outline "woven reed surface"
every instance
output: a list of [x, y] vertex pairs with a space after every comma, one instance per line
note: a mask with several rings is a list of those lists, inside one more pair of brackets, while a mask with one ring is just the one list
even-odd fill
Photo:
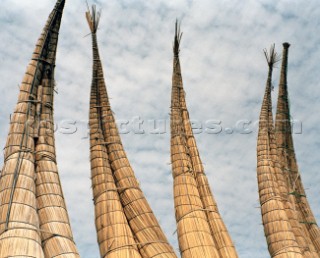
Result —
[[[0, 183], [0, 257], [24, 256], [35, 257], [44, 257], [43, 251], [41, 245], [41, 240], [39, 232], [39, 218], [37, 212], [37, 208], [35, 190], [35, 180], [34, 154], [33, 128], [26, 121], [34, 118], [34, 105], [21, 102], [16, 107], [11, 119], [10, 129], [5, 149], [4, 164], [1, 174]], [[31, 74], [25, 76], [25, 81], [32, 77], [32, 69], [26, 69]], [[15, 185], [12, 184], [16, 181]]]
[[309, 244], [310, 251], [315, 249], [318, 253], [318, 256], [314, 255], [316, 257], [319, 257], [320, 245], [320, 232], [305, 193], [295, 155], [294, 147], [291, 128], [291, 120], [289, 104], [289, 99], [287, 85], [288, 50], [290, 45], [287, 43], [283, 43], [283, 54], [279, 87], [275, 126], [275, 134], [278, 153], [282, 167], [289, 176], [289, 184], [291, 188], [291, 198], [299, 217], [300, 224], [305, 232], [305, 237]]
[[[294, 235], [301, 252], [304, 257], [318, 257], [316, 253], [314, 253], [314, 248], [310, 244], [304, 232], [301, 224], [299, 218], [298, 214], [294, 206], [293, 196], [288, 194], [293, 191], [290, 187], [289, 181], [288, 174], [283, 172], [281, 165], [280, 159], [278, 155], [275, 139], [275, 136], [273, 132], [273, 126], [269, 135], [269, 155], [273, 168], [274, 175], [276, 180], [279, 193], [285, 211], [291, 226]], [[271, 122], [272, 125], [272, 119]]]
[[286, 211], [287, 199], [283, 196], [281, 188], [282, 181], [280, 179], [280, 188], [278, 183], [279, 175], [277, 172], [276, 156], [272, 153], [272, 135], [274, 132], [272, 115], [271, 94], [271, 90], [272, 70], [275, 57], [274, 48], [269, 55], [270, 60], [268, 60], [269, 68], [268, 78], [260, 115], [257, 151], [257, 175], [260, 201], [261, 207], [262, 219], [269, 250], [271, 257], [305, 257], [302, 255], [291, 225], [290, 220]]
[[104, 139], [106, 143], [109, 159], [122, 205], [128, 221], [133, 232], [135, 238], [140, 245], [138, 245], [141, 254], [145, 257], [176, 257], [174, 252], [163, 232], [141, 189], [124, 151], [116, 124], [111, 110], [110, 105], [106, 91], [105, 85], [101, 84], [100, 86], [102, 110], [104, 117]]
[[[143, 194], [125, 153], [113, 115], [111, 110], [104, 79], [102, 66], [99, 55], [97, 41], [95, 33], [93, 33], [93, 41], [94, 75], [95, 85], [98, 87], [96, 97], [99, 108], [100, 116], [99, 122], [95, 121], [102, 130], [102, 135], [99, 139], [103, 140], [105, 156], [110, 164], [103, 164], [111, 170], [110, 174], [114, 177], [108, 179], [115, 184], [112, 189], [117, 189], [116, 196], [113, 195], [113, 199], [119, 198], [122, 207], [114, 207], [116, 210], [122, 208], [126, 218], [126, 222], [130, 228], [141, 256], [145, 258], [157, 257], [158, 258], [175, 258], [176, 256], [159, 225], [159, 224]], [[118, 251], [121, 249], [114, 249], [114, 257], [128, 257], [126, 256], [119, 256]], [[97, 24], [91, 24], [90, 28], [95, 32], [97, 28]], [[87, 14], [87, 18], [89, 22], [95, 20]], [[129, 242], [131, 236], [126, 236]], [[113, 211], [110, 208], [110, 213]]]
[[[91, 175], [95, 209], [95, 221], [101, 257], [119, 258], [124, 257], [141, 258], [134, 238], [130, 227], [125, 216], [109, 163], [108, 156], [102, 133], [102, 115], [98, 93], [99, 95], [98, 87], [99, 81], [97, 78], [98, 65], [94, 60], [93, 75], [90, 103], [90, 117], [89, 121], [90, 129], [90, 143]], [[99, 57], [97, 51], [93, 51], [95, 60]], [[94, 42], [96, 42], [96, 34], [92, 34]]]
[[[220, 256], [224, 258], [238, 257], [238, 256], [233, 243], [225, 225], [220, 214], [215, 200], [211, 191], [209, 183], [206, 175], [204, 169], [193, 133], [187, 108], [185, 97], [185, 93], [183, 88], [179, 88], [180, 100], [180, 104], [182, 111], [182, 119], [185, 133], [186, 137], [186, 143], [191, 159], [192, 166], [194, 171], [199, 193], [202, 203], [207, 215], [210, 228], [215, 244]], [[176, 71], [173, 73], [177, 74], [181, 87], [183, 87], [180, 63], [179, 61], [175, 61], [175, 67]]]
[[179, 50], [180, 34], [176, 25], [176, 30], [174, 50], [173, 71], [172, 85], [171, 108], [171, 156], [172, 170], [174, 181], [174, 197], [178, 239], [181, 256], [184, 258], [195, 257], [220, 257], [209, 226], [207, 215], [202, 202], [195, 177], [195, 173], [192, 162], [191, 157], [187, 143], [187, 133], [184, 127], [182, 116], [183, 107], [180, 102], [182, 91], [183, 93], [180, 65], [178, 56]]
[[1, 174], [0, 183], [0, 257], [10, 257], [14, 256], [25, 257], [79, 257], [72, 239], [72, 235], [59, 179], [55, 158], [55, 151], [53, 131], [53, 89], [54, 83], [53, 79], [58, 33], [65, 1], [58, 1], [48, 20], [44, 29], [37, 43], [36, 48], [21, 85], [17, 105], [11, 119], [9, 133], [5, 149], [4, 166]]
[[36, 148], [36, 175], [37, 179], [36, 184], [36, 188], [38, 208], [38, 212], [40, 219], [40, 226], [42, 234], [43, 247], [46, 257], [65, 257], [67, 253], [69, 257], [79, 257], [73, 238], [69, 219], [60, 182], [56, 160], [54, 138], [53, 105], [53, 89], [52, 80], [43, 79], [42, 84], [43, 92], [41, 102], [42, 103], [39, 129], [39, 133]]
[[90, 141], [92, 184], [94, 197], [96, 226], [101, 257], [135, 257], [140, 258], [141, 256], [139, 252], [131, 230], [129, 226], [122, 207], [109, 163], [107, 153], [99, 123], [101, 119], [98, 108], [93, 108], [96, 106], [94, 99], [96, 94], [92, 92], [91, 99], [90, 122]]
[[102, 95], [102, 108], [104, 116], [104, 125], [106, 129], [104, 132], [104, 139], [106, 143], [109, 159], [122, 205], [127, 218], [135, 238], [140, 245], [138, 246], [141, 254], [145, 257], [177, 257], [164, 234], [155, 216], [142, 191], [126, 156], [112, 112], [109, 107], [109, 102], [105, 91]]
[[[267, 122], [268, 132], [268, 146], [267, 151], [269, 162], [273, 168], [273, 173], [275, 178], [277, 190], [281, 198], [286, 215], [289, 221], [298, 246], [303, 257], [319, 257], [306, 229], [301, 222], [303, 218], [298, 206], [299, 202], [296, 198], [296, 194], [291, 194], [296, 192], [294, 185], [292, 183], [292, 178], [289, 177], [288, 168], [288, 163], [286, 164], [284, 155], [287, 155], [282, 151], [283, 147], [283, 142], [281, 146], [280, 146], [274, 132], [272, 114], [271, 110], [264, 118]], [[286, 72], [287, 53], [284, 53], [280, 86], [281, 89], [286, 82], [286, 78], [283, 77]], [[271, 71], [269, 71], [268, 85], [271, 89]], [[280, 93], [279, 98], [281, 99], [280, 102], [287, 101], [282, 93]], [[278, 127], [277, 136], [282, 133], [279, 129], [279, 123], [275, 122]], [[282, 108], [279, 113], [290, 113], [288, 112], [284, 112]], [[280, 107], [285, 106], [281, 102]], [[281, 122], [283, 127], [283, 119]], [[259, 151], [259, 145], [258, 147], [258, 153]], [[262, 149], [260, 145], [260, 151]], [[271, 99], [270, 104], [271, 106]]]
[[272, 113], [270, 113], [269, 118], [269, 124], [272, 125], [269, 131], [269, 155], [273, 168], [273, 172], [276, 180], [279, 193], [285, 211], [288, 219], [290, 223], [292, 230], [300, 250], [304, 257], [319, 257], [314, 252], [314, 248], [310, 246], [310, 244], [303, 230], [301, 223], [300, 223], [298, 214], [295, 208], [294, 203], [293, 196], [288, 193], [293, 191], [290, 185], [289, 180], [288, 173], [284, 173], [278, 153], [275, 137], [273, 125]]

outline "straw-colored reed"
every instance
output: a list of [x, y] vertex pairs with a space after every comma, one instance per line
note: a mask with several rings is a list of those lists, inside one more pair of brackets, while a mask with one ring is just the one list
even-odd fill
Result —
[[[5, 149], [4, 164], [1, 174], [0, 183], [0, 257], [24, 256], [31, 257], [44, 257], [39, 229], [39, 219], [37, 211], [35, 178], [33, 128], [27, 121], [32, 121], [34, 118], [34, 104], [28, 103], [28, 98], [22, 99], [22, 97], [19, 101], [11, 118], [10, 129]], [[30, 75], [26, 75], [24, 79], [32, 79], [31, 69], [27, 69]], [[21, 89], [26, 88], [22, 86]]]
[[[175, 258], [176, 256], [173, 250], [160, 227], [158, 222], [141, 190], [137, 180], [126, 156], [110, 105], [109, 99], [107, 93], [104, 79], [102, 66], [99, 55], [96, 35], [96, 31], [98, 27], [99, 14], [95, 13], [95, 8], [90, 16], [87, 12], [87, 16], [93, 37], [94, 76], [97, 87], [97, 101], [100, 114], [99, 125], [102, 131], [103, 137], [103, 142], [106, 152], [105, 157], [107, 157], [111, 167], [110, 166], [115, 185], [113, 189], [117, 189], [117, 191], [123, 210], [141, 256], [145, 258], [157, 257], [162, 258]], [[123, 247], [127, 247], [127, 244], [123, 243]], [[123, 256], [114, 256], [118, 258]]]
[[53, 80], [44, 79], [38, 89], [42, 89], [43, 94], [41, 100], [41, 111], [38, 138], [36, 142], [36, 187], [38, 210], [40, 221], [40, 227], [42, 234], [42, 244], [46, 257], [65, 257], [67, 253], [69, 257], [79, 257], [73, 238], [69, 219], [60, 182], [56, 160], [54, 138], [53, 105]]
[[[296, 241], [300, 249], [301, 254], [305, 257], [311, 258], [311, 257], [315, 258], [319, 256], [314, 255], [314, 250], [310, 249], [309, 243], [306, 238], [302, 227], [299, 221], [299, 218], [294, 205], [293, 196], [288, 194], [293, 191], [289, 183], [289, 178], [287, 173], [283, 173], [283, 168], [281, 164], [281, 160], [278, 154], [275, 136], [273, 122], [273, 116], [271, 111], [269, 114], [269, 119], [268, 123], [270, 124], [269, 135], [269, 156], [273, 167], [273, 171], [276, 181], [278, 189], [279, 194], [287, 217], [290, 223]], [[279, 60], [275, 60], [276, 63]]]
[[276, 143], [281, 166], [284, 174], [288, 175], [288, 181], [290, 198], [295, 207], [297, 214], [299, 223], [304, 232], [304, 237], [308, 244], [310, 252], [314, 255], [311, 257], [319, 257], [320, 235], [319, 227], [317, 226], [316, 221], [306, 197], [295, 155], [294, 147], [291, 128], [291, 121], [287, 83], [288, 52], [290, 44], [285, 42], [283, 45], [283, 51], [279, 89], [275, 126], [275, 131]]
[[303, 257], [292, 228], [287, 210], [291, 208], [289, 203], [284, 193], [286, 190], [286, 185], [280, 175], [281, 174], [278, 167], [276, 153], [274, 153], [274, 134], [271, 99], [271, 85], [273, 65], [277, 60], [277, 55], [275, 52], [274, 47], [272, 47], [269, 55], [266, 53], [269, 69], [265, 93], [263, 101], [260, 115], [258, 139], [257, 152], [257, 176], [263, 225], [271, 257]]
[[196, 180], [195, 173], [192, 162], [192, 158], [187, 143], [187, 134], [183, 122], [183, 111], [186, 107], [181, 104], [182, 95], [183, 89], [181, 73], [179, 57], [179, 46], [182, 35], [176, 22], [176, 26], [173, 51], [174, 50], [172, 85], [171, 108], [171, 159], [174, 182], [174, 198], [177, 227], [178, 241], [182, 258], [197, 257], [220, 257], [213, 238], [208, 221], [206, 210], [203, 205]]
[[[204, 169], [197, 146], [190, 122], [189, 113], [187, 109], [184, 89], [180, 93], [180, 104], [182, 108], [182, 116], [184, 128], [186, 134], [187, 140], [187, 146], [191, 157], [192, 165], [194, 170], [199, 192], [204, 208], [207, 214], [208, 219], [212, 235], [216, 244], [216, 246], [221, 257], [225, 258], [238, 257], [235, 247], [219, 212], [217, 204], [214, 198], [206, 175]], [[181, 75], [180, 64], [179, 66], [180, 73]], [[181, 80], [181, 86], [182, 84], [182, 78]]]
[[[204, 169], [193, 133], [187, 108], [183, 86], [181, 70], [178, 52], [176, 52], [174, 64], [175, 84], [180, 86], [179, 91], [180, 98], [179, 101], [179, 105], [181, 108], [181, 115], [183, 127], [186, 139], [186, 148], [189, 154], [191, 160], [191, 164], [195, 175], [197, 186], [204, 210], [206, 212], [212, 236], [219, 254], [219, 257], [238, 257], [230, 236], [224, 223], [219, 213], [216, 201], [215, 201], [206, 175]], [[179, 46], [175, 46], [174, 49], [179, 52]], [[179, 39], [175, 39], [175, 44], [179, 44]], [[176, 24], [176, 31], [178, 28], [178, 24]], [[176, 32], [177, 37], [179, 33]]]
[[56, 165], [53, 129], [53, 98], [55, 58], [59, 31], [65, 0], [58, 0], [37, 43], [36, 47], [21, 86], [17, 104], [10, 122], [10, 128], [5, 149], [4, 165], [1, 175], [0, 184], [0, 257], [64, 257], [68, 258], [79, 257], [73, 240]]
[[[114, 181], [102, 132], [102, 121], [103, 119], [101, 109], [99, 87], [100, 80], [99, 77], [100, 66], [98, 49], [93, 47], [93, 76], [91, 90], [89, 127], [90, 125], [90, 145], [91, 167], [91, 175], [95, 209], [95, 220], [101, 257], [116, 258], [124, 257], [141, 258], [138, 248], [130, 227], [125, 216], [116, 186]], [[86, 15], [92, 32], [93, 46], [97, 47], [97, 42], [96, 29], [93, 28], [98, 22], [99, 14], [94, 21], [93, 15], [97, 15], [94, 7], [91, 15], [88, 11]]]
[[96, 220], [96, 226], [101, 257], [133, 257], [142, 258], [139, 252], [130, 227], [129, 226], [122, 207], [109, 163], [108, 157], [100, 125], [101, 117], [101, 113], [95, 100], [96, 92], [93, 90], [91, 94], [90, 115], [90, 141], [92, 184], [94, 199]]

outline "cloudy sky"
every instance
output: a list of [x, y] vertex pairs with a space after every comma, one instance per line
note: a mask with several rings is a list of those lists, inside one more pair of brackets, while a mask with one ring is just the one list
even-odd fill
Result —
[[[178, 250], [175, 228], [170, 157], [169, 113], [172, 66], [172, 47], [175, 18], [181, 19], [183, 35], [181, 47], [181, 63], [190, 116], [195, 122], [198, 144], [208, 177], [221, 213], [233, 239], [240, 256], [244, 258], [266, 258], [268, 254], [261, 221], [258, 198], [256, 176], [256, 155], [257, 121], [266, 80], [267, 66], [262, 50], [274, 43], [279, 53], [282, 49], [282, 42], [291, 42], [289, 53], [289, 85], [292, 117], [297, 121], [294, 131], [295, 147], [305, 187], [315, 215], [320, 220], [319, 200], [320, 192], [319, 155], [320, 141], [319, 137], [320, 123], [318, 112], [320, 108], [319, 76], [320, 38], [318, 31], [320, 24], [320, 11], [318, 0], [263, 1], [251, 0], [240, 1], [196, 0], [157, 1], [123, 0], [91, 1], [103, 9], [98, 35], [111, 103], [117, 119], [130, 122], [123, 130], [122, 138], [129, 158], [144, 192], [174, 248]], [[56, 76], [58, 91], [55, 101], [56, 143], [60, 173], [75, 239], [83, 258], [99, 257], [95, 231], [90, 177], [89, 148], [86, 125], [88, 114], [92, 59], [91, 54], [91, 39], [87, 35], [89, 31], [84, 15], [86, 4], [84, 0], [68, 0], [65, 8], [58, 49]], [[0, 146], [4, 146], [8, 130], [9, 118], [17, 100], [18, 89], [35, 44], [55, 0], [0, 0], [0, 79], [1, 106], [0, 111]], [[222, 132], [212, 134], [205, 130], [214, 121], [221, 121]], [[274, 99], [277, 94], [279, 68], [274, 73]], [[241, 129], [242, 121], [252, 121], [245, 135]], [[138, 118], [144, 121], [140, 129], [136, 127]], [[160, 135], [153, 127], [156, 120]]]

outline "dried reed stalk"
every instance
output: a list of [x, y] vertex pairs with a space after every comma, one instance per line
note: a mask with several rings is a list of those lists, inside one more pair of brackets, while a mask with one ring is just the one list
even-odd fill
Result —
[[[186, 137], [186, 144], [191, 160], [192, 166], [197, 184], [197, 186], [202, 203], [207, 216], [211, 232], [220, 257], [238, 257], [230, 236], [224, 223], [221, 217], [215, 200], [211, 191], [209, 183], [206, 175], [204, 169], [193, 133], [187, 108], [185, 97], [185, 93], [183, 89], [182, 75], [179, 58], [179, 45], [174, 46], [175, 52], [176, 62], [175, 60], [174, 72], [177, 76], [176, 80], [181, 87], [179, 88], [180, 102], [182, 121]], [[176, 22], [176, 37], [179, 35], [178, 31], [178, 25]], [[177, 37], [175, 40], [175, 44], [179, 44], [180, 41]]]
[[[35, 178], [33, 128], [30, 122], [34, 120], [35, 112], [35, 105], [29, 101], [29, 97], [25, 94], [20, 94], [19, 99], [14, 112], [11, 117], [10, 128], [4, 152], [4, 164], [2, 170], [0, 181], [0, 257], [24, 256], [33, 257], [44, 257], [39, 229], [39, 218], [37, 212]], [[21, 93], [25, 91], [36, 93], [27, 82], [31, 82], [34, 75], [35, 69], [29, 66], [20, 89]]]
[[90, 145], [91, 167], [91, 174], [95, 208], [96, 226], [101, 257], [116, 258], [122, 257], [133, 258], [141, 258], [138, 248], [130, 227], [124, 213], [117, 189], [114, 181], [102, 132], [102, 120], [103, 120], [101, 108], [99, 86], [101, 73], [101, 63], [96, 60], [100, 60], [97, 45], [97, 41], [96, 30], [98, 22], [92, 17], [98, 17], [94, 7], [91, 15], [89, 11], [86, 14], [92, 34], [93, 48], [93, 74], [91, 90], [90, 107], [90, 117], [89, 121], [90, 129]]
[[[209, 183], [206, 175], [204, 169], [197, 146], [195, 138], [192, 129], [190, 121], [189, 114], [186, 103], [185, 97], [185, 93], [183, 89], [182, 75], [181, 70], [179, 58], [179, 52], [174, 55], [178, 57], [174, 67], [175, 71], [174, 73], [178, 76], [179, 84], [182, 87], [179, 92], [180, 96], [180, 103], [182, 115], [182, 119], [186, 136], [186, 140], [187, 146], [191, 160], [193, 169], [194, 171], [200, 197], [207, 215], [209, 224], [213, 238], [220, 256], [224, 258], [238, 257], [238, 256], [233, 243], [225, 225], [220, 214], [215, 200], [211, 191]], [[179, 47], [175, 47], [175, 49], [179, 49]], [[177, 39], [175, 42], [179, 42]]]
[[[273, 120], [272, 111], [269, 114], [269, 124], [272, 125], [270, 129], [269, 138], [269, 154], [271, 162], [273, 166], [273, 170], [275, 178], [277, 183], [278, 189], [284, 209], [291, 226], [296, 241], [299, 247], [301, 253], [304, 257], [309, 258], [315, 258], [318, 256], [314, 256], [310, 250], [308, 241], [306, 241], [305, 234], [299, 222], [299, 218], [297, 213], [295, 209], [294, 202], [291, 195], [287, 194], [293, 190], [290, 187], [288, 173], [283, 173], [283, 169], [281, 164], [281, 160], [278, 154], [273, 124]], [[277, 56], [273, 62], [275, 63], [278, 62]], [[271, 65], [270, 60], [269, 65]]]
[[73, 238], [70, 223], [62, 190], [56, 161], [54, 137], [53, 106], [53, 86], [51, 80], [44, 79], [42, 82], [43, 92], [41, 103], [42, 103], [39, 130], [39, 137], [36, 144], [36, 175], [37, 179], [36, 183], [36, 187], [38, 207], [38, 212], [40, 220], [40, 227], [42, 234], [42, 244], [46, 257], [59, 257], [68, 254], [68, 257], [79, 257]]
[[186, 108], [184, 101], [184, 97], [180, 64], [179, 57], [179, 46], [182, 34], [177, 22], [176, 26], [173, 51], [174, 51], [172, 87], [171, 108], [171, 155], [172, 169], [174, 181], [174, 190], [175, 210], [177, 225], [178, 238], [181, 255], [183, 258], [196, 257], [220, 257], [219, 253], [211, 233], [206, 212], [200, 196], [195, 173], [197, 173], [194, 169], [192, 161], [192, 155], [187, 142], [189, 136], [184, 126], [183, 113]]
[[314, 257], [319, 257], [320, 237], [320, 232], [306, 196], [299, 171], [295, 155], [291, 127], [291, 122], [289, 102], [287, 86], [287, 77], [288, 55], [289, 43], [283, 43], [283, 53], [280, 78], [275, 127], [275, 134], [278, 153], [283, 171], [284, 174], [288, 175], [289, 194], [298, 216], [298, 222], [303, 230], [304, 232], [304, 239], [308, 244], [308, 248]]
[[172, 248], [164, 234], [155, 216], [142, 191], [128, 160], [122, 144], [112, 111], [111, 112], [109, 101], [105, 90], [105, 86], [101, 85], [100, 89], [102, 94], [102, 109], [104, 116], [104, 139], [106, 143], [109, 159], [122, 205], [128, 221], [138, 245], [140, 252], [143, 257], [155, 257], [153, 256], [172, 258], [176, 256]]
[[142, 258], [139, 252], [130, 227], [129, 226], [122, 207], [109, 163], [108, 156], [101, 129], [101, 108], [98, 108], [99, 105], [96, 101], [97, 90], [93, 88], [98, 85], [96, 84], [93, 79], [90, 106], [90, 143], [92, 184], [94, 199], [96, 220], [96, 226], [101, 257], [133, 257]]
[[290, 204], [283, 194], [287, 191], [286, 185], [284, 180], [280, 173], [277, 161], [277, 156], [274, 150], [274, 134], [271, 99], [271, 85], [273, 65], [277, 60], [277, 54], [272, 46], [269, 56], [265, 51], [269, 67], [268, 78], [260, 115], [257, 151], [257, 175], [261, 209], [263, 224], [269, 250], [271, 257], [304, 257], [301, 252], [292, 228], [288, 214], [292, 214], [287, 209], [291, 209]]
[[[55, 161], [55, 150], [53, 132], [53, 96], [55, 56], [61, 19], [65, 1], [59, 0], [56, 4], [37, 43], [33, 56], [21, 85], [17, 105], [11, 120], [9, 133], [5, 150], [5, 158], [4, 167], [0, 180], [0, 220], [0, 257], [79, 257], [73, 240]], [[48, 128], [42, 124], [49, 124]]]
[[[110, 104], [106, 89], [101, 62], [99, 57], [98, 46], [95, 36], [93, 39], [94, 63], [95, 70], [97, 90], [99, 97], [97, 97], [101, 114], [100, 123], [100, 128], [102, 129], [104, 144], [106, 148], [108, 159], [110, 163], [112, 173], [123, 209], [127, 220], [131, 229], [141, 256], [145, 258], [155, 257], [164, 258], [175, 258], [176, 256], [160, 227], [158, 222], [151, 209], [141, 190], [138, 182], [127, 158], [122, 144], [112, 111], [111, 112]], [[89, 15], [87, 12], [87, 18], [92, 32], [97, 31], [97, 22], [90, 25], [90, 22], [94, 21], [100, 16], [95, 14]]]

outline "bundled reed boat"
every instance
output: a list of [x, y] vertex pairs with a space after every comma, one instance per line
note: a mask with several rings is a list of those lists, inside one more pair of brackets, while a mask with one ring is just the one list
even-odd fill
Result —
[[32, 257], [36, 258], [47, 257], [56, 257], [73, 258], [80, 257], [73, 239], [71, 228], [58, 173], [55, 149], [53, 112], [54, 90], [55, 85], [54, 74], [59, 31], [65, 0], [58, 0], [49, 17], [37, 44], [20, 87], [17, 105], [11, 117], [9, 133], [4, 151], [4, 163], [0, 177], [0, 257]]
[[92, 39], [93, 63], [93, 70], [90, 103], [90, 145], [92, 185], [94, 198], [95, 212], [95, 220], [101, 257], [114, 258], [176, 258], [174, 251], [168, 242], [140, 187], [124, 150], [111, 108], [104, 78], [103, 69], [99, 53], [97, 39], [97, 31], [100, 17], [100, 13], [96, 11], [96, 7], [94, 5], [91, 12], [86, 13], [87, 20], [91, 31]]
[[283, 43], [283, 52], [277, 109], [275, 125], [273, 119], [271, 97], [271, 93], [272, 87], [271, 83], [274, 64], [280, 60], [275, 50], [273, 45], [270, 50], [269, 54], [265, 51], [269, 69], [265, 92], [260, 114], [259, 129], [257, 147], [257, 175], [262, 217], [263, 224], [269, 251], [271, 257], [283, 258], [286, 257], [311, 257], [315, 258], [319, 257], [319, 230], [309, 205], [302, 185], [301, 178], [296, 161], [292, 138], [291, 121], [289, 106], [287, 86], [287, 71], [288, 53], [289, 43]]
[[176, 22], [173, 52], [174, 56], [173, 61], [172, 93], [171, 98], [171, 154], [172, 172], [174, 180], [174, 199], [178, 239], [181, 256], [183, 258], [207, 257], [232, 258], [238, 257], [236, 250], [218, 209], [217, 204], [212, 194], [197, 147], [195, 138], [192, 129], [186, 104], [179, 57], [180, 45], [182, 35], [178, 22]]

